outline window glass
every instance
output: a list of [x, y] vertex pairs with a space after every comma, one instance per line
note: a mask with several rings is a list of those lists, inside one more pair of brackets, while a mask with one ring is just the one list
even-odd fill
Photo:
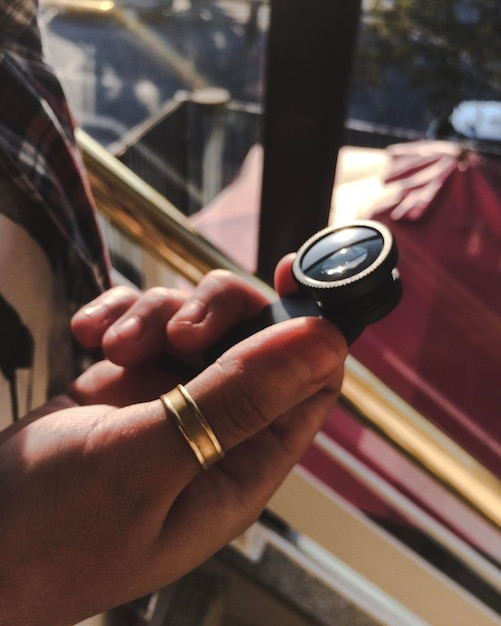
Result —
[[268, 17], [267, 0], [119, 0], [115, 2], [100, 1], [82, 3], [52, 2], [42, 5], [48, 51], [58, 69], [79, 125], [188, 215], [193, 214], [212, 200], [234, 177], [252, 145], [259, 141], [261, 133], [264, 51]]

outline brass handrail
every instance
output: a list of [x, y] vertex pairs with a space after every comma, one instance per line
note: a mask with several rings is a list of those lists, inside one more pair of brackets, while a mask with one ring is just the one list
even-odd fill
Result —
[[[244, 271], [200, 235], [185, 216], [163, 197], [86, 134], [79, 129], [77, 137], [83, 153], [91, 185], [98, 208], [115, 226], [186, 278], [195, 285], [210, 269], [225, 268], [242, 276], [270, 298], [276, 297], [274, 290], [256, 277]], [[340, 402], [347, 407], [364, 423], [376, 430], [454, 493], [496, 528], [501, 529], [501, 482], [475, 459], [390, 390], [353, 358], [348, 357]]]
[[275, 294], [274, 290], [265, 283], [242, 269], [213, 245], [201, 236], [188, 219], [169, 201], [140, 178], [82, 130], [77, 129], [77, 139], [82, 150], [94, 198], [100, 212], [108, 218], [120, 230], [193, 284], [198, 283], [205, 274], [216, 268], [223, 268], [242, 276], [268, 297], [272, 298]]

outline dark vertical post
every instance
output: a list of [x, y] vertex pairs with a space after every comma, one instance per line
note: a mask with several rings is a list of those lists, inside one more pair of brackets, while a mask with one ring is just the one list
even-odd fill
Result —
[[271, 0], [271, 21], [268, 41], [267, 64], [267, 84], [264, 138], [265, 148], [257, 275], [271, 283], [275, 264], [281, 256], [296, 249], [309, 236], [327, 224], [338, 151], [343, 141], [346, 100], [360, 13], [360, 0]]

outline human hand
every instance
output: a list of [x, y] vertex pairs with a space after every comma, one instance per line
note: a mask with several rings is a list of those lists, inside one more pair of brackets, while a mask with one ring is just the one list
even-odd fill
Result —
[[[15, 623], [65, 625], [152, 591], [184, 575], [252, 524], [293, 465], [299, 460], [332, 408], [340, 389], [346, 346], [343, 338], [330, 322], [317, 318], [300, 318], [269, 328], [240, 343], [185, 385], [213, 429], [227, 456], [204, 472], [172, 419], [158, 399], [119, 408], [103, 405], [69, 406], [33, 421], [6, 441], [0, 451], [2, 460], [0, 494], [8, 512], [0, 520], [0, 533], [5, 545], [0, 563], [0, 579], [12, 581], [0, 599], [0, 624]], [[220, 282], [194, 294], [202, 309], [213, 312], [194, 323], [188, 312], [194, 308], [186, 298], [171, 318], [166, 346], [177, 350], [184, 344], [194, 357], [219, 333], [227, 328], [226, 311], [215, 305]], [[96, 392], [85, 376], [74, 384], [72, 395], [88, 400]], [[162, 381], [160, 375], [147, 393], [154, 393]]]
[[[79, 387], [79, 402], [83, 404], [105, 401], [118, 406], [154, 397], [166, 389], [191, 378], [208, 364], [205, 358], [206, 350], [229, 329], [256, 316], [269, 301], [242, 279], [226, 271], [216, 271], [208, 274], [191, 295], [175, 290], [158, 287], [144, 292], [126, 287], [119, 287], [109, 290], [81, 309], [72, 319], [72, 329], [75, 336], [82, 344], [90, 348], [101, 347], [108, 360], [121, 368], [112, 368], [109, 363], [100, 363], [85, 374], [85, 394], [82, 378]], [[296, 288], [290, 278], [290, 259], [286, 259], [277, 267], [277, 286], [283, 293]]]
[[[75, 336], [87, 348], [101, 347], [109, 360], [121, 366], [132, 366], [140, 364], [166, 351], [180, 358], [200, 365], [200, 352], [207, 348], [228, 328], [255, 317], [268, 302], [266, 298], [237, 276], [223, 271], [216, 271], [208, 274], [191, 296], [181, 291], [159, 287], [142, 292], [134, 288], [120, 286], [103, 293], [76, 313], [72, 321], [72, 329]], [[275, 277], [276, 289], [280, 295], [287, 295], [297, 289], [290, 271], [293, 255], [289, 255], [278, 264]], [[184, 303], [184, 307], [180, 315], [175, 314]]]

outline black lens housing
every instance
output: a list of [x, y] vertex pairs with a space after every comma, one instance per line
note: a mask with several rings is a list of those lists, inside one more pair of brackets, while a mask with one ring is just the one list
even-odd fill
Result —
[[298, 251], [293, 262], [292, 273], [299, 286], [299, 292], [280, 298], [266, 306], [258, 316], [232, 329], [205, 353], [205, 363], [211, 363], [234, 344], [268, 326], [294, 318], [305, 316], [323, 317], [334, 323], [340, 329], [349, 345], [358, 338], [366, 326], [379, 320], [393, 310], [399, 302], [402, 292], [400, 277], [395, 266], [398, 259], [398, 250], [390, 230], [380, 222], [366, 220], [353, 222], [344, 226], [327, 228], [317, 233], [304, 243]]
[[301, 290], [308, 293], [318, 304], [323, 316], [344, 328], [348, 326], [358, 328], [374, 323], [389, 313], [399, 302], [402, 292], [401, 282], [396, 265], [398, 258], [398, 250], [394, 239], [389, 229], [379, 222], [368, 220], [359, 220], [343, 226], [326, 228], [317, 233], [303, 244], [296, 254], [292, 269], [293, 275]]

